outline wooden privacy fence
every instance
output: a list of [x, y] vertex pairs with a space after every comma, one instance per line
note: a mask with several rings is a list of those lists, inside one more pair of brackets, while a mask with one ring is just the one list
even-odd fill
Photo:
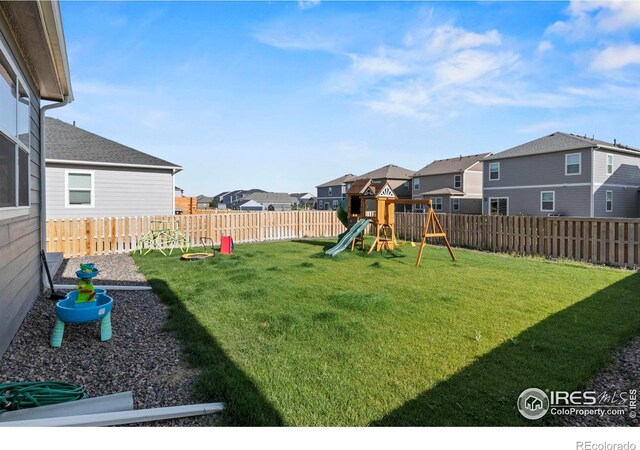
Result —
[[[439, 219], [445, 230], [452, 245], [502, 252], [513, 252], [529, 255], [541, 255], [557, 258], [565, 258], [602, 264], [633, 268], [640, 266], [640, 219], [613, 219], [591, 218], [468, 215], [438, 214]], [[396, 231], [399, 238], [420, 241], [424, 220], [424, 213], [396, 213]]]
[[[47, 221], [47, 252], [64, 252], [65, 257], [126, 253], [135, 250], [139, 239], [151, 230], [155, 221], [168, 221], [185, 235], [192, 245], [200, 245], [200, 237], [211, 237], [218, 244], [222, 235], [231, 235], [237, 243], [272, 241], [320, 237], [333, 237], [345, 230], [333, 211], [299, 211], [286, 212], [231, 212], [223, 214], [205, 214], [166, 216], [122, 217], [54, 220]], [[438, 214], [452, 245], [486, 250], [563, 258], [634, 268], [640, 266], [640, 219], [614, 219], [513, 216], [459, 215]], [[420, 241], [424, 219], [424, 213], [396, 213], [396, 231], [399, 238]]]
[[209, 237], [219, 244], [222, 235], [231, 235], [236, 243], [241, 243], [286, 240], [312, 237], [333, 237], [345, 230], [333, 211], [292, 211], [288, 212], [242, 212], [223, 214], [209, 214], [162, 216], [120, 217], [47, 220], [47, 252], [63, 252], [66, 257], [100, 255], [132, 252], [136, 247], [139, 240], [155, 227], [172, 227], [181, 231], [188, 239], [191, 245], [200, 245], [200, 237]]

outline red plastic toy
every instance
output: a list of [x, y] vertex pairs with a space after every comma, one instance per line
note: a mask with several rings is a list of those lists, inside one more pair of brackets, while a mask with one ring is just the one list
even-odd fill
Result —
[[226, 254], [230, 255], [233, 254], [233, 240], [231, 236], [222, 236], [221, 238], [220, 253], [222, 254]]

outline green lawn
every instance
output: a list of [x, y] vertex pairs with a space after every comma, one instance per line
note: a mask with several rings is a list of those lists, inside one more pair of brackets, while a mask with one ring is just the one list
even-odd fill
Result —
[[451, 262], [445, 249], [428, 247], [421, 268], [414, 268], [417, 249], [405, 245], [395, 257], [345, 252], [333, 258], [323, 256], [323, 248], [334, 243], [329, 240], [236, 245], [235, 254], [197, 262], [185, 262], [155, 253], [134, 258], [150, 283], [171, 309], [170, 327], [182, 337], [189, 360], [204, 371], [197, 386], [197, 395], [207, 401], [224, 401], [229, 404], [223, 423], [231, 425], [536, 425], [553, 423], [549, 417], [533, 423], [521, 418], [516, 408], [516, 398], [527, 387], [569, 390], [579, 388], [608, 361], [612, 350], [640, 331], [640, 275], [632, 272], [542, 260], [495, 255], [457, 249], [458, 262]]

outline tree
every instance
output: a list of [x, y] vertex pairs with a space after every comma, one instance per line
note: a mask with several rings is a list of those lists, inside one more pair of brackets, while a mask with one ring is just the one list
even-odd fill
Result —
[[214, 209], [217, 209], [218, 205], [218, 203], [216, 199], [212, 199], [209, 204], [210, 207]]

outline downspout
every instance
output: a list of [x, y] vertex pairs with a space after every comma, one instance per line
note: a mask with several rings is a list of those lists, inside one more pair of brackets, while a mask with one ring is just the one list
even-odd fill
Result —
[[[41, 250], [46, 251], [46, 143], [45, 145], [46, 133], [45, 131], [46, 127], [45, 120], [47, 111], [51, 109], [63, 107], [70, 103], [71, 99], [69, 96], [65, 96], [62, 101], [46, 105], [40, 108], [40, 128], [39, 132], [40, 146], [40, 232], [41, 233], [40, 244]], [[43, 284], [45, 287], [50, 288], [50, 286], [46, 286], [47, 282], [41, 271], [41, 288]]]
[[591, 169], [590, 192], [590, 217], [593, 218], [595, 213], [594, 208], [595, 198], [594, 200], [595, 192], [595, 149], [593, 146], [591, 149]]
[[[62, 107], [70, 103], [70, 96], [65, 96], [63, 101], [51, 104], [41, 107], [40, 112], [40, 166], [41, 170], [40, 179], [40, 229], [41, 233], [40, 244], [41, 250], [46, 251], [46, 146], [45, 142], [46, 136], [45, 130], [46, 126], [45, 122], [46, 114], [48, 110]], [[72, 290], [76, 289], [76, 285], [58, 285], [50, 286], [46, 277], [44, 277], [41, 270], [41, 287], [48, 289]], [[119, 286], [95, 286], [97, 287], [109, 290], [151, 290], [150, 286]]]

